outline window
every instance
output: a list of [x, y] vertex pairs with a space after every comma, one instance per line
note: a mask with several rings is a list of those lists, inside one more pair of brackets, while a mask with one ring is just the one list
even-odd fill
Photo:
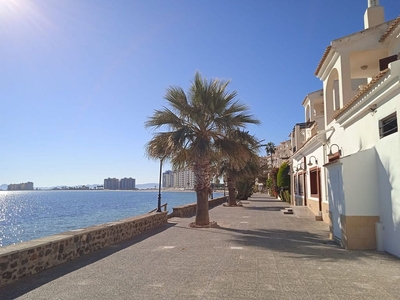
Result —
[[333, 108], [335, 111], [340, 109], [340, 105], [339, 90], [339, 81], [337, 80], [336, 79], [333, 83], [333, 92], [332, 90], [333, 96]]
[[397, 55], [393, 55], [379, 60], [380, 71], [382, 71], [388, 68], [389, 63], [390, 63], [397, 60], [398, 59], [398, 55], [396, 54]]
[[296, 174], [294, 177], [294, 194], [297, 194], [298, 192], [298, 178]]
[[397, 117], [396, 112], [392, 114], [379, 121], [379, 126], [380, 138], [382, 138], [389, 135], [394, 133], [398, 131]]
[[319, 195], [319, 170], [316, 168], [312, 169], [310, 169], [310, 179], [309, 177], [310, 183], [310, 193], [312, 197], [318, 197]]

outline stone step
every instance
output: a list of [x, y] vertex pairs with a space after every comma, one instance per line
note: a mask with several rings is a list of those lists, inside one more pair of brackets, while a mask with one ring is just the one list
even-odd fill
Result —
[[284, 213], [282, 214], [293, 214], [293, 209], [291, 208], [287, 208], [280, 210]]
[[323, 221], [323, 219], [321, 215], [316, 215], [315, 218], [316, 221]]

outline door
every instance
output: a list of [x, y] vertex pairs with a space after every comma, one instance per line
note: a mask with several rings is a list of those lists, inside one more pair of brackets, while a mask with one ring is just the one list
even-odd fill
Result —
[[337, 164], [335, 165], [327, 166], [328, 174], [328, 194], [329, 208], [331, 212], [332, 220], [333, 234], [337, 239], [342, 240], [342, 230], [340, 217], [344, 212], [344, 199], [342, 173], [342, 164]]

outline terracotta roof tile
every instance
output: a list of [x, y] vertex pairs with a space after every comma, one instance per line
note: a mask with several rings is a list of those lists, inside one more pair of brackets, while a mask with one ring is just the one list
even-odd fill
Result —
[[400, 16], [398, 16], [390, 25], [380, 39], [379, 42], [383, 42], [386, 38], [387, 37], [391, 34], [400, 23]]
[[317, 68], [314, 73], [317, 77], [318, 73], [320, 70], [330, 51], [332, 48], [331, 44], [330, 46], [328, 46], [324, 52], [322, 57], [317, 67]]
[[387, 73], [389, 69], [387, 68], [376, 75], [365, 87], [361, 90], [342, 108], [333, 116], [333, 119], [335, 119], [341, 115], [354, 103], [362, 96], [374, 86], [377, 81]]

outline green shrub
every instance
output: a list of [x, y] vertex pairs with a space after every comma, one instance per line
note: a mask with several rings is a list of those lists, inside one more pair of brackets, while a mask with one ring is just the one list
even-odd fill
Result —
[[277, 175], [277, 186], [282, 188], [283, 187], [289, 187], [290, 185], [290, 177], [288, 173], [290, 168], [286, 162], [284, 162], [280, 167], [278, 172]]
[[292, 202], [291, 201], [291, 197], [290, 192], [289, 190], [285, 190], [284, 193], [285, 201], [288, 203]]

